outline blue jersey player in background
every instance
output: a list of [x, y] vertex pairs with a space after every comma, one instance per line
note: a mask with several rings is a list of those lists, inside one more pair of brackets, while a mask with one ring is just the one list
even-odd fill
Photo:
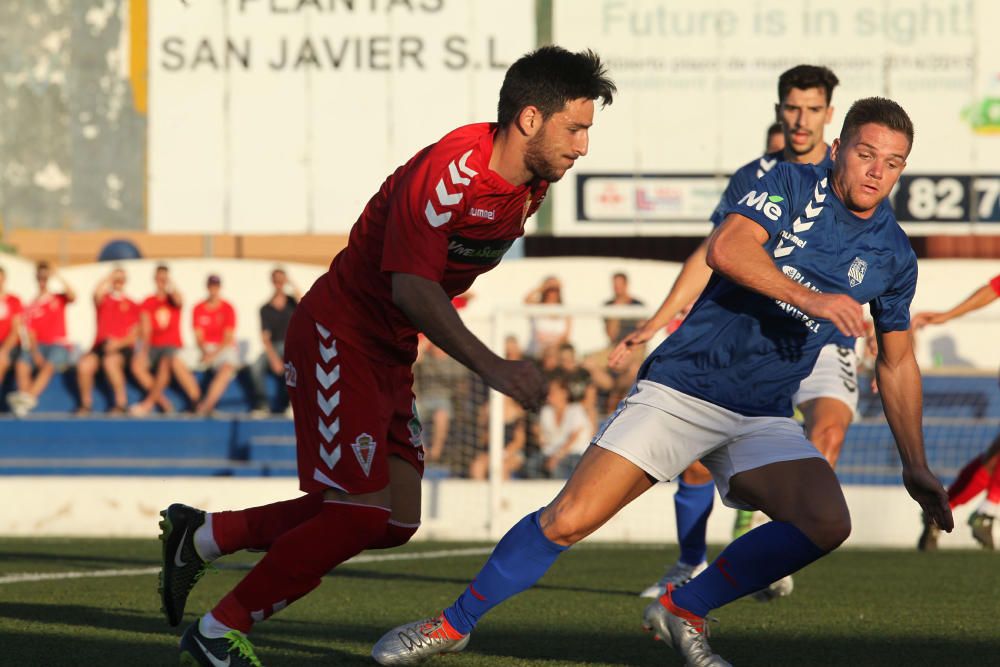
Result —
[[706, 463], [726, 504], [765, 511], [773, 520], [735, 539], [708, 568], [679, 590], [671, 587], [644, 612], [644, 624], [673, 645], [689, 665], [722, 667], [730, 664], [711, 650], [704, 631], [707, 613], [793, 573], [838, 547], [850, 534], [850, 513], [834, 472], [791, 417], [794, 390], [811, 369], [822, 346], [839, 337], [864, 335], [862, 303], [870, 304], [878, 343], [876, 375], [886, 417], [897, 442], [905, 488], [933, 522], [948, 532], [954, 526], [945, 491], [926, 465], [922, 435], [922, 387], [909, 332], [909, 310], [916, 283], [916, 257], [885, 200], [903, 170], [913, 142], [913, 125], [904, 110], [889, 99], [867, 98], [854, 103], [832, 148], [833, 168], [781, 163], [742, 196], [709, 240], [707, 262], [716, 272], [683, 326], [647, 358], [634, 389], [597, 435], [559, 495], [548, 506], [523, 518], [502, 538], [482, 570], [454, 604], [435, 617], [402, 625], [385, 634], [372, 650], [380, 665], [411, 664], [433, 654], [462, 650], [483, 613], [536, 582], [564, 550], [591, 533], [658, 481], [675, 478], [696, 459]]

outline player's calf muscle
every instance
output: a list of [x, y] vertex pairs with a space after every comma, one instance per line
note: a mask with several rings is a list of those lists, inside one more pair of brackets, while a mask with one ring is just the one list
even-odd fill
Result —
[[740, 473], [730, 480], [730, 495], [760, 509], [773, 519], [793, 524], [820, 548], [828, 551], [834, 549], [847, 539], [851, 530], [851, 521], [847, 504], [833, 471], [823, 459], [812, 458], [773, 464]]

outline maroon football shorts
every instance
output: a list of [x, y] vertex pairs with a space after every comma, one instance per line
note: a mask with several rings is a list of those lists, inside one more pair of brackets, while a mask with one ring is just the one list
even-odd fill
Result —
[[331, 488], [351, 494], [375, 492], [389, 483], [389, 455], [399, 456], [411, 464], [422, 477], [425, 462], [420, 423], [415, 414], [412, 370], [409, 366], [389, 365], [375, 361], [343, 341], [316, 321], [302, 308], [297, 308], [291, 320], [285, 342], [285, 380], [294, 414], [300, 488], [306, 492], [316, 492]]

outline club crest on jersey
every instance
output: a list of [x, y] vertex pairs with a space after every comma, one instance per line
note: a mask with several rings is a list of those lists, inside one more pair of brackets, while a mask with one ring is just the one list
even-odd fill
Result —
[[284, 374], [285, 384], [289, 387], [297, 387], [297, 370], [291, 362], [285, 362], [284, 367]]
[[858, 257], [856, 257], [853, 261], [848, 271], [848, 276], [851, 288], [855, 287], [863, 281], [868, 265], [866, 261]]
[[377, 446], [375, 440], [368, 434], [362, 433], [351, 445], [351, 446], [360, 465], [366, 476], [370, 476], [370, 472], [374, 458], [374, 454]]

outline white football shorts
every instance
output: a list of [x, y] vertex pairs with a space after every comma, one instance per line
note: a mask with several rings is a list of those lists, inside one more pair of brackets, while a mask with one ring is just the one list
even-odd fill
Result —
[[673, 480], [698, 459], [710, 470], [724, 504], [739, 509], [755, 509], [729, 496], [729, 480], [735, 474], [776, 462], [823, 457], [806, 438], [802, 426], [791, 418], [775, 417], [748, 417], [648, 380], [641, 380], [597, 432], [591, 443], [621, 455], [659, 481]]
[[793, 405], [797, 406], [814, 399], [824, 397], [837, 399], [846, 404], [853, 414], [857, 412], [858, 394], [857, 356], [853, 348], [829, 344], [822, 348], [812, 371], [801, 383], [799, 389], [793, 397]]

